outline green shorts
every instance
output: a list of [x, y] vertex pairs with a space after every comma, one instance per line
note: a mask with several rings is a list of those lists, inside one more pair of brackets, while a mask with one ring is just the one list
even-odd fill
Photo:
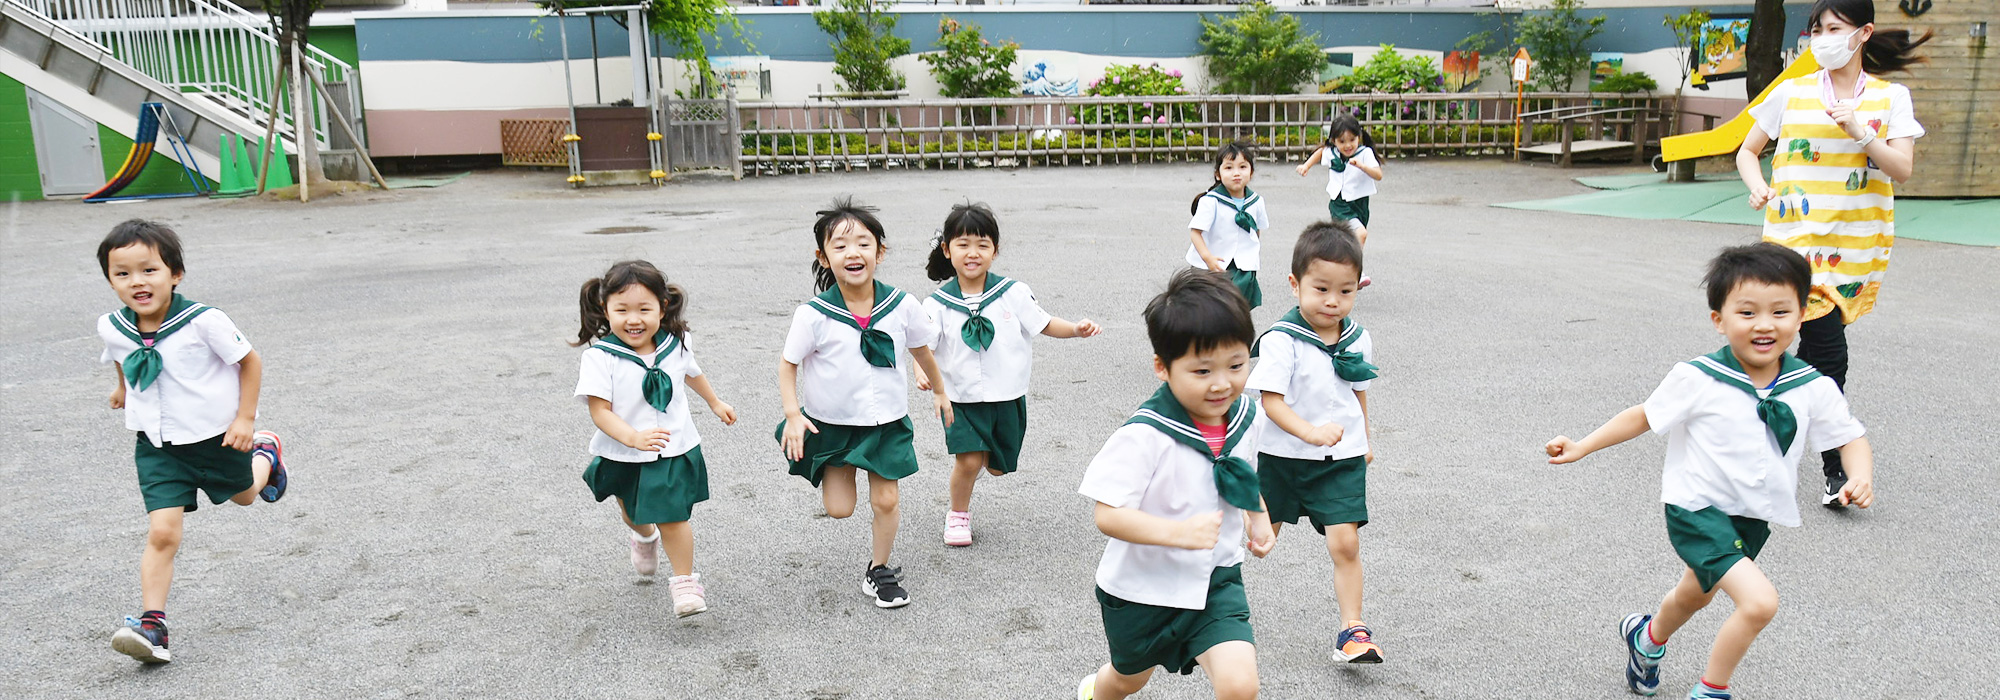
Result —
[[1250, 307], [1254, 309], [1262, 305], [1263, 297], [1256, 272], [1239, 269], [1232, 260], [1227, 269], [1233, 283], [1249, 302]]
[[1194, 610], [1157, 606], [1127, 601], [1108, 594], [1100, 588], [1096, 590], [1114, 669], [1124, 675], [1135, 675], [1159, 665], [1174, 673], [1190, 674], [1197, 664], [1197, 656], [1218, 645], [1230, 641], [1254, 642], [1240, 565], [1215, 568], [1212, 572], [1204, 610]]
[[206, 492], [211, 503], [220, 504], [255, 485], [251, 454], [222, 445], [226, 433], [195, 443], [155, 447], [144, 433], [136, 433], [135, 462], [141, 492], [147, 512], [182, 506], [190, 513], [198, 509], [197, 489]]
[[1369, 197], [1362, 197], [1356, 200], [1350, 201], [1338, 198], [1330, 199], [1328, 207], [1330, 215], [1337, 221], [1359, 221], [1363, 227], [1369, 226], [1370, 216]]
[[693, 505], [709, 498], [707, 471], [700, 447], [696, 446], [684, 454], [644, 463], [623, 462], [600, 457], [593, 459], [582, 475], [598, 502], [614, 496], [621, 500], [625, 516], [635, 524], [678, 523], [690, 520]]
[[[899, 480], [917, 472], [919, 466], [913, 445], [913, 428], [910, 419], [906, 416], [899, 420], [875, 426], [852, 426], [813, 421], [819, 432], [806, 431], [803, 448], [804, 459], [788, 462], [788, 473], [807, 479], [815, 487], [819, 486], [825, 469], [829, 467], [852, 466], [892, 480]], [[773, 434], [782, 445], [784, 424], [781, 420]]]
[[1337, 459], [1306, 460], [1258, 453], [1257, 468], [1261, 492], [1272, 521], [1295, 524], [1304, 516], [1323, 535], [1327, 526], [1349, 523], [1364, 525], [1369, 521], [1366, 500], [1366, 476], [1367, 464], [1365, 456]]
[[1015, 472], [1025, 436], [1026, 420], [1026, 404], [1024, 396], [1009, 401], [968, 403], [952, 402], [954, 422], [945, 429], [948, 453], [955, 454], [987, 452], [987, 467], [1002, 474]]
[[1692, 511], [1668, 503], [1665, 507], [1665, 519], [1669, 539], [1677, 554], [1695, 574], [1703, 592], [1709, 592], [1740, 558], [1755, 559], [1770, 536], [1770, 524], [1759, 519], [1728, 515], [1713, 507]]

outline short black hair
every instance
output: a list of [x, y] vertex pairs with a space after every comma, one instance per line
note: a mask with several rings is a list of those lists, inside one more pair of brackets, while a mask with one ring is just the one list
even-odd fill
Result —
[[1740, 284], [1751, 281], [1791, 287], [1795, 290], [1801, 307], [1806, 305], [1811, 286], [1812, 272], [1803, 255], [1790, 249], [1771, 242], [1760, 242], [1754, 244], [1724, 248], [1710, 263], [1703, 281], [1711, 311], [1720, 311], [1730, 293]]
[[1291, 272], [1294, 277], [1302, 278], [1314, 260], [1353, 266], [1358, 275], [1363, 269], [1363, 252], [1362, 247], [1351, 227], [1343, 221], [1329, 220], [1315, 222], [1307, 226], [1296, 241], [1292, 255]]
[[169, 269], [175, 274], [185, 274], [181, 243], [176, 233], [164, 224], [144, 219], [131, 219], [115, 226], [98, 247], [97, 256], [102, 273], [108, 278], [108, 256], [111, 251], [136, 244], [146, 245], [154, 250]]
[[1225, 274], [1196, 268], [1185, 268], [1171, 277], [1165, 290], [1147, 304], [1144, 313], [1148, 336], [1155, 354], [1164, 365], [1188, 354], [1204, 352], [1230, 342], [1252, 345], [1256, 335], [1249, 302]]
[[952, 240], [961, 236], [976, 236], [988, 238], [997, 252], [1000, 242], [999, 229], [995, 215], [986, 204], [969, 202], [953, 206], [928, 257], [926, 265], [926, 274], [933, 281], [943, 281], [956, 276], [956, 271], [944, 250]]

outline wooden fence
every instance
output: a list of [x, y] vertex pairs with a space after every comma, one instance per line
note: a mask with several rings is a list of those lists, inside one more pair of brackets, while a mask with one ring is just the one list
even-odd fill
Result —
[[[1414, 94], [1245, 96], [1234, 95], [922, 100], [841, 100], [739, 104], [743, 171], [755, 175], [882, 167], [964, 167], [1195, 161], [1207, 160], [1221, 143], [1234, 140], [1254, 141], [1267, 160], [1303, 160], [1323, 139], [1323, 128], [1339, 110], [1355, 113], [1369, 131], [1379, 152], [1389, 156], [1510, 155], [1514, 145], [1515, 95], [1500, 93], [1422, 93]], [[1529, 93], [1523, 111], [1586, 106], [1671, 109], [1671, 98], [1597, 93]], [[1546, 122], [1533, 126], [1525, 141], [1560, 141], [1558, 125]], [[1613, 117], [1594, 127], [1647, 134], [1630, 122], [1645, 117]], [[1657, 139], [1665, 129], [1651, 129], [1649, 139]]]

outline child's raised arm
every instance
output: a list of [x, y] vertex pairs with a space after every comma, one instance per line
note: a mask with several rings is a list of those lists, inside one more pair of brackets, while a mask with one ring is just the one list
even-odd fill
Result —
[[1625, 409], [1580, 441], [1573, 441], [1565, 436], [1558, 436], [1547, 443], [1545, 449], [1551, 464], [1564, 464], [1577, 461], [1591, 453], [1629, 440], [1651, 430], [1642, 404]]
[[733, 425], [736, 421], [737, 416], [732, 406], [721, 400], [704, 374], [686, 377], [686, 384], [706, 401], [711, 411], [726, 425]]
[[1317, 164], [1321, 159], [1322, 154], [1325, 152], [1325, 147], [1323, 146], [1315, 149], [1307, 161], [1306, 161], [1296, 168], [1298, 175], [1303, 177], [1307, 175], [1313, 165]]
[[1868, 508], [1873, 504], [1872, 483], [1872, 473], [1873, 467], [1872, 448], [1865, 437], [1859, 437], [1840, 447], [1839, 453], [1848, 478], [1847, 484], [1841, 489], [1840, 498], [1842, 504], [1852, 504], [1862, 508]]
[[1350, 160], [1350, 164], [1359, 168], [1366, 174], [1370, 176], [1373, 180], [1380, 181], [1383, 179], [1383, 173], [1378, 160], [1376, 165], [1368, 165]]
[[1330, 447], [1339, 443], [1344, 435], [1344, 428], [1338, 421], [1331, 421], [1323, 425], [1314, 425], [1297, 414], [1285, 401], [1285, 396], [1274, 392], [1263, 391], [1261, 401], [1261, 406], [1270, 420], [1288, 433], [1309, 444], [1324, 447]]
[[1201, 229], [1194, 229], [1190, 228], [1191, 243], [1198, 255], [1205, 263], [1211, 271], [1219, 272], [1223, 271], [1225, 267], [1208, 249]]
[[239, 406], [237, 415], [225, 433], [224, 445], [243, 452], [251, 452], [254, 434], [254, 425], [261, 388], [262, 367], [260, 355], [253, 348], [237, 362], [240, 369]]
[[1042, 334], [1054, 338], [1086, 338], [1095, 336], [1102, 332], [1101, 328], [1092, 321], [1086, 318], [1074, 323], [1059, 318], [1051, 318], [1049, 322], [1042, 330]]
[[1185, 520], [1173, 520], [1150, 514], [1135, 508], [1117, 508], [1098, 501], [1095, 505], [1094, 520], [1099, 530], [1107, 536], [1135, 544], [1163, 546], [1195, 550], [1213, 549], [1217, 544], [1223, 513], [1219, 511], [1198, 515]]
[[655, 428], [643, 431], [636, 430], [614, 412], [611, 402], [601, 397], [588, 396], [587, 400], [592, 421], [598, 429], [620, 443], [637, 450], [656, 452], [664, 448], [670, 439], [671, 432], [664, 429]]

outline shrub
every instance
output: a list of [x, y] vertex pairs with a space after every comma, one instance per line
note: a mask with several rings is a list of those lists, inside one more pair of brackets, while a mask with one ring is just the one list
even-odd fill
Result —
[[1602, 31], [1606, 18], [1602, 15], [1585, 18], [1578, 13], [1585, 4], [1580, 0], [1554, 0], [1541, 12], [1525, 14], [1513, 23], [1520, 44], [1528, 50], [1535, 64], [1532, 78], [1538, 90], [1565, 91], [1570, 89], [1576, 75], [1589, 67], [1591, 40]]
[[1326, 60], [1317, 33], [1307, 33], [1296, 17], [1275, 12], [1267, 3], [1244, 4], [1235, 15], [1216, 22], [1202, 16], [1200, 41], [1208, 72], [1215, 84], [1213, 92], [1229, 94], [1290, 94], [1315, 77]]
[[[1085, 94], [1092, 96], [1171, 96], [1188, 94], [1181, 71], [1162, 69], [1157, 62], [1149, 65], [1130, 64], [1109, 66], [1102, 78], [1089, 84]], [[1147, 103], [1135, 105], [1087, 105], [1074, 108], [1071, 116], [1076, 122], [1085, 124], [1164, 123], [1193, 121], [1199, 114], [1198, 108], [1191, 104]]]
[[1383, 44], [1375, 55], [1351, 74], [1331, 81], [1322, 87], [1322, 92], [1341, 93], [1358, 93], [1381, 92], [1393, 93], [1412, 92], [1439, 92], [1443, 90], [1444, 76], [1430, 56], [1405, 56], [1396, 51], [1393, 45]]
[[873, 0], [832, 0], [828, 9], [816, 11], [812, 15], [818, 27], [833, 38], [835, 74], [841, 79], [844, 89], [850, 92], [883, 92], [899, 90], [905, 87], [906, 79], [889, 64], [895, 57], [908, 53], [911, 42], [892, 34], [897, 18], [886, 12], [888, 2], [878, 4]]
[[930, 65], [930, 71], [940, 84], [944, 96], [956, 98], [984, 98], [1007, 97], [1016, 94], [1018, 86], [1012, 73], [1018, 45], [1010, 41], [996, 45], [983, 37], [978, 25], [961, 25], [956, 19], [944, 18], [939, 25], [938, 52], [923, 55], [918, 58]]
[[1607, 77], [1597, 85], [1597, 90], [1607, 92], [1627, 93], [1646, 92], [1658, 89], [1657, 82], [1650, 76], [1643, 72], [1620, 72]]

